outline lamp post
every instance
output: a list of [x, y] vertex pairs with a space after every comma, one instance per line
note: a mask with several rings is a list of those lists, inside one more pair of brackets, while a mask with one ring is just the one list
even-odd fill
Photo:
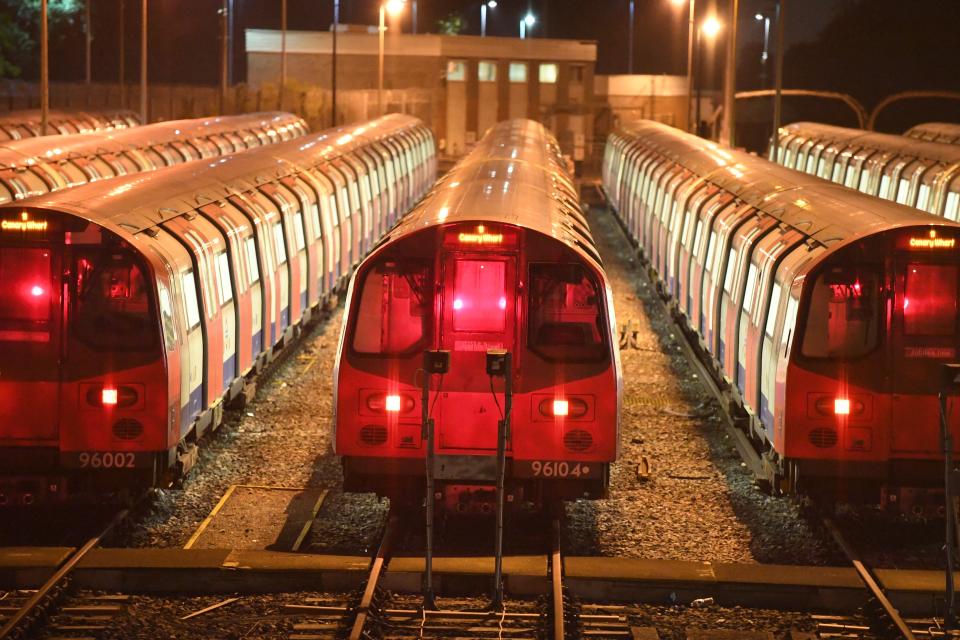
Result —
[[286, 43], [287, 29], [287, 0], [281, 0], [281, 47], [280, 70], [280, 77], [278, 93], [278, 110], [283, 110], [284, 95], [287, 73], [286, 65], [287, 59]]
[[702, 58], [701, 39], [704, 36], [711, 40], [715, 38], [722, 28], [722, 24], [716, 18], [711, 16], [705, 19], [696, 33], [696, 46], [697, 50], [696, 61], [696, 70], [693, 74], [697, 76], [696, 91], [695, 122], [693, 131], [696, 135], [700, 135], [701, 109], [701, 87], [702, 83], [699, 77], [702, 66]]
[[41, 66], [40, 70], [41, 82], [41, 135], [45, 136], [48, 132], [49, 104], [49, 76], [48, 71], [49, 67], [48, 58], [48, 7], [47, 0], [41, 0], [40, 32], [41, 46]]
[[[696, 32], [695, 17], [695, 0], [689, 0], [688, 7], [688, 36], [687, 59], [687, 93], [686, 114], [688, 126], [688, 131], [695, 132], [692, 119], [692, 107], [694, 88], [694, 41], [697, 36]], [[686, 0], [672, 0], [675, 6], [680, 7], [686, 3]]]
[[633, 75], [634, 51], [635, 6], [634, 0], [629, 0], [629, 18], [628, 41], [628, 74]]
[[531, 13], [527, 13], [520, 21], [520, 38], [524, 40], [527, 36], [527, 30], [533, 27], [536, 22], [535, 16]]
[[755, 20], [763, 23], [764, 34], [763, 37], [763, 48], [761, 54], [761, 61], [762, 65], [761, 70], [761, 88], [766, 88], [767, 76], [767, 69], [769, 50], [770, 18], [758, 12], [755, 16]]
[[721, 142], [730, 146], [735, 146], [736, 142], [735, 129], [735, 97], [736, 75], [737, 29], [739, 6], [739, 0], [731, 0], [731, 6], [729, 30], [726, 40], [726, 54], [724, 78], [723, 109], [723, 121], [720, 138]]
[[140, 102], [141, 120], [143, 124], [149, 124], [148, 101], [148, 92], [147, 62], [148, 44], [147, 40], [148, 30], [148, 4], [147, 0], [142, 0], [141, 7], [142, 16], [141, 23], [141, 39]]
[[340, 0], [333, 0], [333, 7], [334, 11], [333, 16], [332, 49], [331, 81], [332, 97], [331, 96], [332, 108], [332, 121], [331, 126], [335, 127], [337, 123], [337, 40], [339, 28], [339, 20]]
[[490, 9], [494, 9], [498, 6], [496, 0], [489, 0], [489, 1], [481, 3], [480, 11], [481, 21], [481, 37], [486, 37], [487, 12], [488, 8]]
[[405, 0], [388, 0], [380, 5], [379, 14], [379, 33], [378, 66], [378, 107], [379, 117], [385, 114], [383, 95], [384, 61], [385, 31], [386, 31], [386, 15], [388, 12], [393, 19], [401, 13], [405, 5]]

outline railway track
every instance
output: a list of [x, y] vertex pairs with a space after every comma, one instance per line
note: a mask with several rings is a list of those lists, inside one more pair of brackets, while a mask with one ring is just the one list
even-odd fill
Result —
[[[57, 570], [38, 590], [31, 592], [21, 592], [25, 599], [17, 604], [7, 617], [0, 617], [3, 623], [0, 633], [0, 640], [25, 640], [33, 637], [37, 628], [43, 625], [51, 625], [55, 628], [65, 627], [67, 632], [92, 630], [84, 627], [100, 625], [64, 624], [57, 618], [75, 614], [107, 613], [106, 609], [91, 609], [87, 606], [61, 607], [70, 590], [70, 574], [85, 556], [102, 542], [127, 516], [129, 511], [125, 509], [117, 513], [103, 530], [70, 555]], [[116, 612], [112, 607], [109, 612]]]
[[548, 595], [536, 600], [509, 600], [500, 608], [485, 606], [476, 598], [443, 598], [445, 607], [434, 609], [424, 606], [421, 600], [413, 596], [398, 597], [383, 589], [380, 583], [397, 541], [401, 537], [404, 524], [401, 518], [391, 515], [381, 543], [371, 562], [370, 571], [360, 598], [356, 605], [322, 598], [310, 598], [303, 603], [285, 605], [284, 613], [302, 619], [292, 624], [291, 640], [318, 640], [335, 636], [358, 640], [372, 639], [395, 640], [414, 638], [502, 638], [540, 640], [564, 640], [571, 638], [619, 639], [632, 637], [627, 615], [614, 606], [609, 613], [603, 605], [581, 605], [568, 596], [564, 587], [563, 557], [560, 546], [560, 521], [552, 520], [548, 529], [549, 551], [545, 557], [550, 588]]

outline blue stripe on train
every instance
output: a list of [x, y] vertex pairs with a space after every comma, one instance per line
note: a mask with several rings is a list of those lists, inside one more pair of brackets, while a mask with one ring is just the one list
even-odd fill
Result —
[[[721, 337], [719, 345], [719, 352], [718, 359], [720, 363], [722, 370], [725, 370], [725, 342]], [[710, 335], [712, 345], [712, 334], [711, 337]]]
[[270, 330], [270, 344], [271, 346], [276, 343], [276, 323], [271, 321]]
[[280, 319], [280, 329], [281, 331], [289, 325], [290, 313], [289, 307], [286, 307], [281, 310]]
[[184, 437], [194, 419], [198, 416], [202, 409], [202, 384], [193, 389], [190, 393], [188, 403], [181, 408], [180, 437]]
[[746, 376], [745, 367], [738, 362], [737, 367], [737, 386], [741, 393], [745, 395], [745, 380]]
[[236, 353], [223, 362], [223, 390], [227, 390], [236, 376], [237, 358]]
[[766, 431], [771, 439], [773, 438], [773, 416], [770, 410], [768, 401], [765, 394], [761, 393], [760, 405], [760, 417]]
[[307, 307], [307, 292], [303, 291], [300, 295], [300, 304], [301, 316]]
[[252, 356], [255, 358], [258, 354], [262, 352], [263, 348], [263, 333], [262, 329], [255, 333], [252, 339]]

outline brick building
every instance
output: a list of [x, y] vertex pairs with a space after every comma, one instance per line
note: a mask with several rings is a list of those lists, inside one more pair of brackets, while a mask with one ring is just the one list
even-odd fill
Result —
[[[550, 39], [400, 34], [387, 32], [385, 40], [384, 84], [386, 111], [406, 111], [422, 117], [434, 129], [443, 150], [452, 155], [459, 155], [491, 125], [507, 118], [529, 117], [547, 124], [556, 135], [564, 151], [579, 160], [587, 158], [593, 145], [593, 89], [597, 45], [592, 41]], [[376, 27], [344, 26], [337, 34], [337, 78], [339, 122], [347, 122], [377, 116], [378, 37]], [[333, 32], [287, 31], [287, 86], [317, 88], [330, 91]], [[247, 29], [248, 83], [253, 90], [279, 84], [281, 35], [277, 30]]]

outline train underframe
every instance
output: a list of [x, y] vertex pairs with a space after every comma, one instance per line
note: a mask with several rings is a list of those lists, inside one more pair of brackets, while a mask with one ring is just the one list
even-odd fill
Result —
[[[426, 485], [425, 476], [425, 461], [421, 458], [393, 458], [346, 456], [342, 459], [345, 492], [373, 493], [397, 503], [412, 507], [423, 505]], [[512, 459], [508, 459], [505, 474], [505, 500], [509, 509], [532, 503], [538, 511], [560, 502], [581, 499], [599, 499], [608, 496], [610, 465], [604, 462], [590, 462], [590, 477], [541, 478], [521, 477], [520, 465], [514, 465]], [[439, 460], [445, 456], [438, 456], [435, 484], [435, 499], [443, 511], [464, 514], [493, 514], [496, 503], [496, 459], [492, 456], [455, 456], [460, 459], [471, 458], [472, 473], [465, 474], [455, 465], [449, 465]]]

